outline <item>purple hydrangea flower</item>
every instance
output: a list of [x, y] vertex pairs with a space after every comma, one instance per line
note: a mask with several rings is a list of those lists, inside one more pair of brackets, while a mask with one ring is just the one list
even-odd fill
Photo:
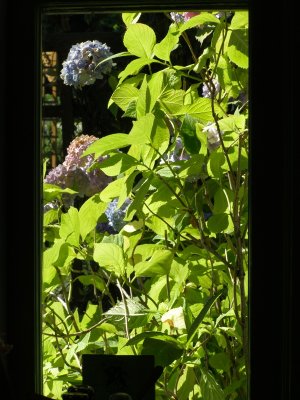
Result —
[[98, 65], [103, 60], [113, 55], [110, 50], [110, 47], [96, 40], [74, 44], [70, 50], [67, 59], [62, 63], [63, 67], [60, 75], [66, 85], [74, 86], [76, 88], [81, 88], [86, 85], [91, 85], [98, 79], [103, 79], [103, 74], [109, 74], [112, 68], [115, 64], [110, 60], [108, 60], [102, 64]]
[[[79, 196], [82, 197], [86, 196], [89, 197], [101, 191], [111, 182], [112, 178], [107, 176], [100, 169], [89, 170], [89, 168], [95, 161], [100, 162], [107, 157], [99, 157], [96, 161], [93, 156], [94, 155], [89, 155], [82, 157], [83, 153], [90, 144], [98, 139], [92, 135], [80, 135], [72, 141], [67, 150], [67, 154], [63, 163], [49, 171], [44, 180], [47, 183], [54, 184], [62, 188], [69, 188], [77, 191]], [[68, 195], [64, 196], [74, 198], [74, 196]]]

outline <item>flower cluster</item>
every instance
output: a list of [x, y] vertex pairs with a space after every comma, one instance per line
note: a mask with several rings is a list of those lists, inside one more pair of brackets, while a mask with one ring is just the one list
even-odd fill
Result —
[[100, 62], [113, 55], [110, 50], [110, 47], [96, 40], [79, 43], [72, 46], [69, 52], [67, 59], [62, 63], [63, 67], [60, 75], [66, 85], [74, 86], [76, 88], [81, 88], [86, 85], [91, 85], [98, 79], [103, 79], [103, 74], [109, 74], [112, 68], [115, 64], [110, 59], [99, 65]]
[[118, 199], [116, 198], [110, 202], [105, 212], [108, 222], [109, 227], [113, 228], [114, 231], [118, 232], [125, 226], [127, 222], [123, 221], [128, 207], [131, 203], [131, 199], [127, 198], [120, 208], [117, 208]]
[[67, 154], [63, 163], [49, 171], [45, 178], [44, 182], [56, 185], [62, 188], [69, 188], [77, 191], [79, 196], [82, 197], [86, 196], [89, 197], [102, 190], [111, 182], [111, 178], [105, 175], [101, 170], [98, 169], [88, 170], [95, 161], [100, 162], [106, 158], [104, 157], [99, 157], [96, 161], [93, 155], [89, 155], [82, 157], [83, 153], [90, 144], [98, 139], [92, 135], [80, 135], [73, 140], [67, 149]]
[[171, 12], [170, 15], [171, 19], [175, 22], [178, 23], [182, 23], [187, 21], [193, 17], [199, 14], [199, 12], [185, 12], [181, 13]]
[[166, 161], [169, 162], [174, 162], [184, 160], [186, 160], [190, 158], [189, 154], [185, 151], [183, 143], [181, 137], [177, 137], [176, 140], [174, 149], [170, 152], [163, 155], [162, 159], [160, 160], [160, 164], [164, 164]]
[[[205, 132], [207, 136], [208, 148], [210, 152], [220, 146], [221, 142], [220, 141], [219, 133], [215, 123], [209, 123], [203, 128], [203, 132]], [[223, 133], [221, 130], [221, 135], [223, 135]]]
[[213, 78], [208, 84], [206, 83], [203, 84], [202, 91], [202, 96], [206, 98], [211, 98], [216, 96], [220, 91], [220, 85], [219, 81], [215, 78]]

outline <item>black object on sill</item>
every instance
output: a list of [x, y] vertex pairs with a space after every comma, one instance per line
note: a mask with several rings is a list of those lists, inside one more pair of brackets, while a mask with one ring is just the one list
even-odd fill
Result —
[[91, 386], [85, 385], [81, 385], [75, 386], [75, 385], [69, 387], [66, 393], [62, 394], [62, 399], [65, 400], [94, 400], [94, 390]]
[[[94, 388], [95, 393], [94, 400], [155, 400], [155, 383], [161, 374], [163, 369], [161, 366], [155, 366], [155, 360], [153, 355], [114, 355], [92, 354], [82, 354], [82, 381], [83, 385], [90, 386]], [[70, 399], [62, 399], [65, 400], [72, 400]]]

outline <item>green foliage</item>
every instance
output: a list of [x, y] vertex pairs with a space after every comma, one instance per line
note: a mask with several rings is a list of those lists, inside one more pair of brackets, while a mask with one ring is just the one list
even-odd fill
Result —
[[[248, 47], [247, 40], [248, 12], [238, 11], [216, 18], [216, 12], [203, 12], [182, 23], [172, 22], [161, 41], [152, 27], [140, 22], [141, 13], [123, 13], [122, 19], [126, 27], [123, 39], [124, 51], [113, 57], [131, 56], [127, 66], [118, 72], [118, 82], [111, 94], [108, 106], [115, 105], [131, 123], [127, 132], [112, 133], [92, 143], [82, 155], [108, 156], [105, 160], [92, 166], [113, 179], [102, 191], [85, 200], [81, 206], [62, 207], [62, 195], [76, 192], [44, 184], [44, 204], [55, 201], [58, 207], [45, 212], [44, 218], [43, 296], [44, 395], [58, 399], [69, 383], [80, 381], [81, 357], [83, 353], [126, 354], [154, 354], [156, 365], [163, 366], [163, 373], [156, 383], [157, 399], [243, 400], [247, 398], [247, 379], [249, 358], [247, 281], [248, 271], [248, 114], [247, 91]], [[130, 200], [123, 214], [121, 228], [114, 232], [100, 228], [109, 220], [108, 207], [115, 198], [117, 213]], [[215, 78], [221, 86], [210, 98], [202, 94], [203, 84], [210, 86]], [[194, 62], [188, 65], [185, 58], [178, 63], [180, 52], [184, 46]], [[212, 124], [215, 130], [209, 134], [207, 127]]]

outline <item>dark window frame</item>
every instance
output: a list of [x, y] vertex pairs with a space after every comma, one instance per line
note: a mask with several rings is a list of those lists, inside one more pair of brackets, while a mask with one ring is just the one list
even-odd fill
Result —
[[[250, 204], [251, 241], [250, 248], [250, 369], [250, 399], [268, 398], [288, 400], [292, 398], [292, 388], [296, 383], [294, 370], [296, 362], [293, 333], [292, 317], [296, 315], [297, 305], [295, 305], [296, 271], [294, 267], [295, 222], [294, 203], [294, 189], [296, 174], [293, 163], [295, 158], [296, 92], [294, 46], [299, 45], [293, 29], [296, 19], [291, 0], [286, 1], [279, 10], [248, 0], [209, 0], [193, 1], [175, 0], [171, 2], [158, 0], [66, 1], [51, 1], [37, 0], [27, 4], [8, 1], [1, 4], [1, 37], [6, 61], [3, 66], [1, 97], [3, 114], [1, 120], [2, 144], [0, 165], [2, 189], [0, 199], [1, 226], [0, 313], [0, 330], [4, 332], [6, 341], [14, 347], [5, 358], [4, 372], [8, 373], [10, 386], [3, 380], [3, 393], [8, 388], [8, 399], [33, 399], [36, 394], [41, 394], [41, 308], [39, 284], [40, 278], [41, 234], [41, 194], [39, 132], [41, 114], [39, 73], [40, 69], [39, 57], [41, 37], [40, 18], [42, 12], [78, 12], [95, 8], [102, 12], [133, 10], [146, 11], [208, 9], [248, 9], [250, 20], [250, 104], [251, 146], [252, 156], [250, 162], [251, 183]], [[274, 74], [264, 75], [264, 68], [269, 69], [268, 62], [274, 63]], [[285, 56], [288, 65], [282, 69], [277, 60]], [[275, 37], [274, 28], [281, 29]], [[263, 44], [264, 34], [269, 46]], [[267, 398], [262, 394], [267, 387]], [[275, 157], [279, 158], [278, 164], [274, 164]], [[284, 75], [284, 85], [279, 78]]]

